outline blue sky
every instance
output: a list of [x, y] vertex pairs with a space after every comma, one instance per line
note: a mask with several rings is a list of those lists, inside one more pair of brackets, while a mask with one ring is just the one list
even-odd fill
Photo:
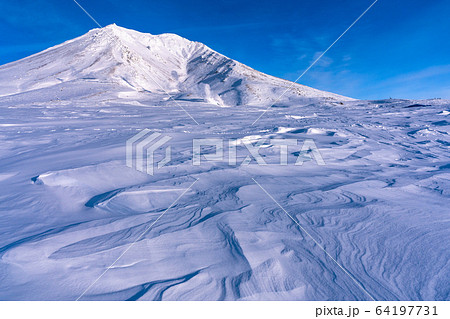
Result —
[[[200, 0], [179, 1], [105, 0], [77, 0], [102, 26], [114, 23], [120, 26], [154, 34], [169, 32], [176, 33], [191, 40], [203, 42], [217, 51], [263, 72], [293, 81], [375, 0], [341, 0], [251, 1], [221, 0], [208, 1]], [[380, 0], [298, 83], [357, 98], [369, 99], [388, 98], [450, 98], [450, 0]], [[52, 0], [44, 1], [21, 0], [11, 1], [1, 0], [0, 8], [0, 64], [11, 62], [83, 34], [96, 26], [72, 0]]]

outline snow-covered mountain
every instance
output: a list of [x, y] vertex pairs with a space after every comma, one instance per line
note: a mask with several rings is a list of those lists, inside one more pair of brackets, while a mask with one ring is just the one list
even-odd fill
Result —
[[[172, 35], [152, 36], [111, 25], [0, 68], [0, 300], [426, 300], [450, 300], [450, 206], [450, 100], [413, 101], [409, 100], [347, 101], [342, 97], [297, 85], [276, 104], [283, 107], [266, 108], [293, 83], [265, 75], [225, 57], [203, 45]], [[171, 159], [152, 176], [126, 166], [126, 142], [145, 128], [172, 139], [164, 146], [171, 147]], [[202, 160], [201, 165], [193, 165], [193, 139], [220, 138], [235, 145], [238, 166], [222, 160]], [[301, 146], [305, 140], [314, 140], [326, 165], [318, 165]], [[259, 165], [245, 145], [263, 143], [258, 151], [268, 165]], [[280, 165], [281, 140], [288, 140], [287, 165]], [[245, 105], [241, 107], [218, 107], [222, 105]], [[163, 148], [154, 157], [166, 155]], [[304, 165], [293, 165], [301, 157]], [[167, 90], [177, 102], [168, 99]], [[267, 113], [254, 122], [267, 109]]]
[[[191, 41], [174, 34], [151, 35], [123, 28], [114, 24], [100, 29], [93, 29], [84, 35], [18, 61], [0, 67], [0, 96], [15, 94], [40, 93], [58, 100], [88, 97], [93, 94], [100, 94], [107, 100], [118, 98], [140, 99], [149, 93], [164, 94], [167, 99], [167, 93], [180, 100], [202, 101], [223, 106], [250, 105], [261, 105], [273, 103], [285, 91], [292, 86], [280, 102], [293, 101], [304, 98], [324, 98], [336, 100], [349, 100], [343, 96], [321, 91], [264, 74], [218, 53], [201, 43]], [[85, 82], [90, 83], [87, 91]]]

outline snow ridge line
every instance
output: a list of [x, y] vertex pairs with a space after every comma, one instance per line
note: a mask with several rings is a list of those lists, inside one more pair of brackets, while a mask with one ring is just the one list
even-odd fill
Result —
[[345, 273], [348, 276], [369, 296], [372, 301], [376, 301], [376, 299], [363, 287], [361, 283], [360, 283], [334, 258], [330, 255], [320, 243], [305, 229], [300, 225], [298, 221], [291, 216], [273, 197], [270, 193], [267, 192], [265, 188], [264, 188], [253, 178], [251, 179], [266, 193], [269, 198], [277, 204], [281, 209], [299, 228], [306, 233], [308, 237], [310, 237], [319, 248], [338, 265]]
[[195, 177], [195, 181], [179, 195], [171, 205], [142, 233], [135, 241], [131, 243], [119, 257], [100, 275], [88, 288], [83, 291], [83, 293], [74, 301], [79, 301], [106, 273], [107, 272], [130, 250], [146, 233], [148, 233], [154, 224], [160, 220], [167, 212], [169, 210], [190, 190], [199, 179]]

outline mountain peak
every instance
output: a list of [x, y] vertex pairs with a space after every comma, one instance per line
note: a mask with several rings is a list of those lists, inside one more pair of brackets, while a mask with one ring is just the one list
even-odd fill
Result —
[[122, 27], [117, 26], [117, 24], [115, 23], [111, 23], [113, 24], [110, 24], [102, 28], [124, 28]]
[[123, 27], [119, 26], [115, 23], [113, 23], [108, 25], [107, 25], [101, 28], [92, 29], [91, 31], [96, 30], [115, 30], [133, 32], [137, 32], [137, 31]]
[[91, 30], [86, 34], [84, 36], [88, 35], [101, 36], [105, 36], [109, 37], [114, 36], [121, 38], [122, 37], [126, 37], [124, 38], [130, 37], [131, 34], [139, 34], [148, 36], [152, 36], [151, 34], [147, 33], [141, 33], [137, 31], [119, 26], [114, 23], [108, 25], [101, 28], [96, 28]]

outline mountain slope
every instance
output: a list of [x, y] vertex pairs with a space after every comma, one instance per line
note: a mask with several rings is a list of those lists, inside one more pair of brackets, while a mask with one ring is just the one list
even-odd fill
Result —
[[[167, 97], [166, 91], [176, 99], [198, 101], [227, 106], [246, 105], [264, 105], [272, 103], [289, 88], [280, 103], [305, 98], [324, 98], [336, 100], [348, 100], [348, 98], [314, 89], [264, 74], [220, 54], [198, 42], [190, 41], [174, 34], [151, 35], [119, 27], [114, 24], [104, 28], [91, 30], [87, 34], [18, 61], [0, 67], [0, 96], [26, 93], [32, 91], [35, 99], [37, 90], [44, 90], [42, 95], [60, 100], [70, 100], [102, 93], [103, 100], [118, 98], [141, 98], [149, 93], [162, 94]], [[85, 82], [89, 84], [89, 90], [84, 86]]]

